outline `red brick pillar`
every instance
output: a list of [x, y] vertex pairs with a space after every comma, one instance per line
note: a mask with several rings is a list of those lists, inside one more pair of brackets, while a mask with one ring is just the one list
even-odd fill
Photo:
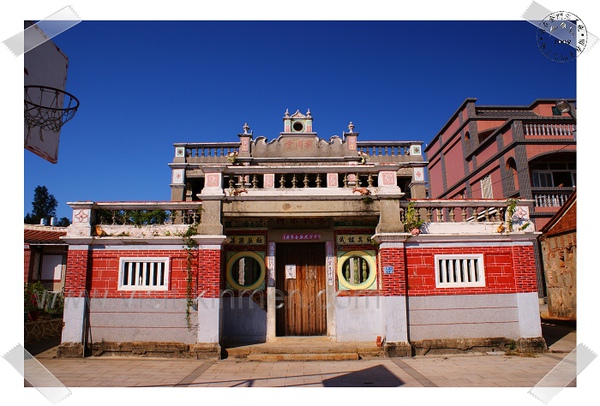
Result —
[[513, 246], [512, 251], [514, 275], [517, 294], [517, 308], [519, 324], [519, 338], [516, 344], [521, 352], [536, 352], [546, 350], [546, 343], [542, 336], [538, 294], [537, 293], [537, 283], [536, 266], [533, 246], [534, 242], [530, 245], [524, 245], [520, 244]]
[[513, 260], [513, 265], [515, 277], [515, 281], [517, 292], [521, 293], [530, 292], [537, 292], [537, 285], [536, 266], [533, 245], [527, 246], [517, 245], [512, 248]]
[[87, 292], [89, 259], [91, 254], [90, 245], [93, 239], [92, 234], [92, 210], [94, 203], [90, 201], [70, 203], [73, 210], [72, 222], [68, 229], [67, 235], [64, 240], [69, 246], [65, 276], [64, 294], [65, 294], [63, 319], [64, 323], [61, 342], [57, 352], [59, 357], [84, 357], [87, 302]]
[[67, 260], [67, 272], [64, 291], [65, 297], [82, 297], [85, 295], [87, 283], [88, 264], [90, 253], [88, 246], [71, 246], [69, 248]]
[[198, 272], [197, 276], [198, 284], [198, 296], [204, 298], [220, 298], [221, 255], [222, 253], [220, 249], [205, 249], [198, 252]]
[[68, 252], [66, 273], [64, 293], [65, 294], [63, 319], [64, 323], [62, 334], [61, 344], [58, 349], [58, 357], [83, 357], [85, 346], [85, 334], [87, 314], [87, 283], [90, 250], [88, 245], [77, 245], [75, 246], [70, 246]]
[[222, 244], [226, 237], [222, 235], [212, 236], [198, 236], [193, 239], [198, 243], [197, 270], [196, 276], [198, 319], [197, 342], [194, 348], [199, 357], [220, 357], [220, 351], [221, 299], [222, 251]]
[[408, 338], [407, 297], [407, 271], [405, 257], [404, 235], [397, 233], [376, 238], [379, 244], [379, 260], [381, 280], [381, 292], [383, 299], [385, 326], [386, 335], [384, 348], [388, 356], [409, 356], [413, 354]]
[[381, 291], [384, 296], [407, 296], [406, 275], [405, 252], [404, 243], [383, 243], [380, 249], [379, 253], [381, 268]]

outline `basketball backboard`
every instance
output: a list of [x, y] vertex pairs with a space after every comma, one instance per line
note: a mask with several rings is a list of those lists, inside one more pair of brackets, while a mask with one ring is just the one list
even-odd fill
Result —
[[[64, 122], [66, 103], [71, 105], [75, 102], [78, 107], [78, 101], [69, 94], [65, 93], [68, 67], [68, 58], [50, 39], [26, 52], [24, 56], [25, 113], [24, 144], [25, 148], [52, 163], [58, 163], [58, 149], [60, 137], [60, 128]], [[40, 28], [30, 22], [25, 22], [25, 28], [34, 29], [36, 35], [44, 35]], [[75, 113], [75, 109], [69, 108], [71, 116]]]

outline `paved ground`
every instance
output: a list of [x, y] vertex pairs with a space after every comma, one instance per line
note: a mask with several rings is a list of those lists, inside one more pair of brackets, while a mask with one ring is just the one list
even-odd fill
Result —
[[[492, 354], [434, 356], [422, 356], [403, 358], [324, 362], [319, 361], [303, 362], [257, 362], [234, 360], [211, 361], [174, 359], [155, 359], [128, 357], [91, 357], [83, 359], [54, 359], [55, 348], [37, 353], [36, 358], [67, 387], [306, 387], [310, 386], [325, 387], [533, 387], [565, 357], [576, 346], [575, 331], [567, 327], [544, 324], [544, 331], [548, 338], [550, 352], [529, 357]], [[575, 376], [575, 367], [573, 363], [573, 376]]]

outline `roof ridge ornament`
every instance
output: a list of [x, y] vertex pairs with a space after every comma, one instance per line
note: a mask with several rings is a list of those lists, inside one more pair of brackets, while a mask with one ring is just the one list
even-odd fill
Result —
[[354, 133], [353, 129], [356, 127], [354, 125], [351, 121], [348, 126], [349, 132], [350, 133]]
[[245, 123], [243, 127], [244, 133], [245, 134], [250, 134], [249, 132], [250, 128], [248, 124], [249, 123]]

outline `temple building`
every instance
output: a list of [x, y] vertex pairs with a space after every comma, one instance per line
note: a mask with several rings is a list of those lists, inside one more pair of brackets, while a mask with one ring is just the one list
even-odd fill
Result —
[[322, 337], [332, 342], [360, 342], [379, 347], [386, 356], [408, 356], [433, 350], [446, 351], [515, 347], [523, 351], [543, 350], [533, 249], [537, 234], [529, 214], [534, 202], [526, 199], [510, 206], [505, 199], [426, 200], [425, 172], [428, 164], [423, 157], [421, 141], [361, 141], [352, 122], [341, 137], [319, 138], [314, 130], [312, 113], [284, 112], [282, 133], [270, 140], [263, 136], [255, 138], [246, 123], [234, 141], [209, 143], [175, 143], [171, 171], [171, 202], [72, 202], [73, 222], [63, 240], [69, 244], [68, 269], [65, 291], [65, 322], [59, 356], [82, 356], [89, 353], [171, 353], [220, 358], [223, 348], [234, 344], [274, 342], [289, 337]]

